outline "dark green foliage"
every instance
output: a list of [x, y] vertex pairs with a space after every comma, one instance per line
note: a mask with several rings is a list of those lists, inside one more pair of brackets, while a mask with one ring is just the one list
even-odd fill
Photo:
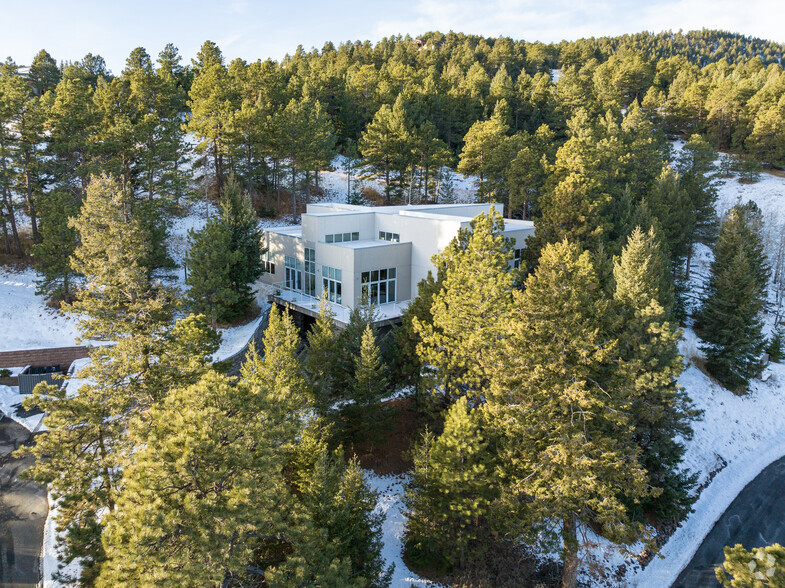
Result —
[[252, 285], [262, 274], [262, 256], [261, 233], [247, 194], [243, 193], [234, 178], [229, 178], [221, 202], [221, 214], [209, 220], [201, 231], [189, 231], [189, 249], [186, 259], [188, 274], [186, 282], [191, 288], [187, 294], [193, 311], [207, 314], [213, 322], [231, 322], [247, 313], [253, 300]]
[[377, 494], [368, 487], [361, 469], [356, 461], [350, 461], [347, 466], [342, 451], [331, 453], [323, 443], [312, 448], [312, 467], [300, 484], [301, 500], [310, 517], [312, 523], [322, 532], [324, 544], [323, 550], [327, 553], [331, 552], [337, 557], [351, 562], [351, 579], [364, 579], [366, 585], [380, 588], [389, 586], [393, 567], [385, 568], [382, 551], [382, 514], [373, 512], [376, 506]]
[[55, 190], [43, 196], [39, 202], [40, 226], [40, 242], [34, 245], [33, 252], [37, 259], [36, 269], [40, 275], [37, 281], [37, 292], [55, 300], [60, 299], [67, 303], [71, 302], [75, 286], [73, 282], [75, 273], [70, 264], [70, 258], [78, 243], [78, 232], [68, 225], [68, 218], [79, 213], [79, 202], [70, 194], [60, 190]]
[[241, 260], [240, 253], [231, 249], [231, 235], [229, 229], [217, 220], [210, 220], [201, 231], [189, 231], [189, 248], [185, 261], [187, 272], [186, 284], [190, 286], [188, 293], [189, 306], [195, 312], [203, 313], [209, 317], [214, 325], [218, 322], [229, 322], [236, 316], [234, 310], [240, 298], [232, 285], [230, 268]]
[[346, 433], [348, 438], [360, 442], [367, 439], [373, 441], [377, 440], [384, 426], [384, 410], [380, 403], [388, 390], [388, 384], [385, 374], [386, 367], [382, 364], [379, 349], [376, 343], [376, 331], [367, 323], [362, 333], [359, 353], [355, 357], [353, 374], [354, 378], [350, 385], [348, 397], [349, 402], [341, 408], [341, 414], [346, 423]]
[[414, 452], [414, 472], [405, 497], [409, 520], [405, 540], [406, 554], [423, 567], [435, 566], [448, 569], [454, 566], [465, 567], [467, 560], [482, 556], [483, 546], [480, 540], [486, 532], [484, 517], [488, 512], [495, 493], [494, 485], [495, 479], [491, 474], [487, 444], [480, 427], [479, 409], [472, 409], [465, 399], [460, 399], [448, 410], [442, 434], [436, 438], [430, 430], [425, 431]]
[[779, 362], [785, 357], [785, 336], [784, 336], [781, 328], [776, 328], [767, 343], [765, 350], [769, 355], [770, 361]]
[[619, 313], [619, 353], [621, 361], [617, 374], [619, 386], [629, 403], [634, 440], [641, 449], [640, 463], [645, 468], [653, 495], [642, 498], [639, 503], [631, 501], [629, 508], [641, 519], [652, 510], [661, 517], [682, 519], [696, 498], [690, 493], [697, 477], [679, 469], [685, 450], [684, 444], [675, 439], [689, 440], [692, 433], [690, 422], [696, 415], [689, 398], [676, 381], [684, 368], [677, 346], [680, 333], [672, 322], [673, 288], [669, 268], [653, 229], [646, 234], [636, 227], [614, 266], [614, 297]]
[[707, 356], [706, 368], [725, 385], [734, 389], [742, 389], [748, 385], [749, 379], [757, 375], [762, 368], [761, 355], [765, 345], [760, 314], [764, 307], [769, 272], [763, 248], [761, 213], [753, 203], [734, 207], [723, 222], [715, 248], [710, 280], [700, 313], [697, 325], [702, 331], [703, 349]]

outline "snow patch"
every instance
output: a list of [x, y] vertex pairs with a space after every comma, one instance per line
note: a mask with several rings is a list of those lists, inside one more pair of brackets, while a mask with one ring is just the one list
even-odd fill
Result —
[[369, 470], [365, 470], [365, 478], [372, 490], [378, 492], [378, 501], [374, 513], [381, 513], [385, 515], [383, 523], [383, 548], [382, 553], [387, 566], [394, 563], [395, 567], [391, 584], [392, 588], [401, 588], [413, 586], [435, 586], [435, 584], [418, 576], [410, 571], [402, 559], [403, 551], [402, 543], [405, 531], [407, 518], [404, 512], [403, 499], [405, 486], [409, 480], [409, 475], [380, 476]]

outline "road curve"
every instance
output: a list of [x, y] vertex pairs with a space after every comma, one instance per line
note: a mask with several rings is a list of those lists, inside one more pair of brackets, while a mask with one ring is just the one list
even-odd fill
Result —
[[677, 579], [671, 588], [716, 588], [720, 585], [714, 574], [714, 568], [722, 564], [724, 558], [723, 547], [740, 544], [748, 549], [778, 543], [785, 545], [785, 456], [763, 469], [760, 474], [743, 489], [726, 510], [703, 541], [690, 562]]

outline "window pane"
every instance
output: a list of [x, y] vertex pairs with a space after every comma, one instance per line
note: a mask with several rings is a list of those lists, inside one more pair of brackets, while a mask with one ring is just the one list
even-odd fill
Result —
[[335, 279], [339, 281], [343, 280], [342, 279], [342, 270], [338, 269], [336, 269], [335, 272]]
[[344, 242], [348, 242], [351, 241], [351, 233], [343, 233], [343, 240]]
[[336, 282], [336, 303], [340, 304], [342, 303], [341, 284], [339, 281], [337, 284]]
[[387, 301], [387, 282], [385, 281], [386, 282], [381, 282], [379, 285], [379, 299], [380, 303], [386, 303]]
[[380, 240], [384, 240], [384, 232], [380, 231], [379, 234], [379, 238]]
[[372, 302], [377, 302], [378, 294], [378, 284], [376, 283], [372, 283], [371, 286], [370, 293], [370, 297]]
[[386, 280], [387, 278], [387, 270], [385, 269], [381, 269], [383, 270], [379, 270], [379, 279], [382, 280]]
[[359, 240], [359, 232], [353, 232], [352, 235], [352, 240], [355, 241]]
[[396, 278], [396, 268], [390, 268], [388, 271], [388, 277], [392, 279], [392, 278]]
[[333, 235], [326, 235], [326, 242], [329, 243], [333, 243], [334, 239], [333, 240]]
[[392, 281], [388, 282], [388, 301], [391, 302], [395, 302], [396, 298], [396, 283], [395, 281]]
[[378, 270], [373, 270], [371, 273], [371, 278], [372, 282], [377, 282], [379, 279], [379, 274]]
[[367, 272], [362, 272], [361, 277], [361, 279], [362, 283], [366, 283], [370, 281], [370, 272], [366, 271]]

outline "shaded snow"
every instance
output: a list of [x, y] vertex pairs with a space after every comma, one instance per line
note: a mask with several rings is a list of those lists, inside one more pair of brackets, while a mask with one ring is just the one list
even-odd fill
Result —
[[406, 521], [402, 500], [405, 486], [409, 479], [407, 475], [380, 476], [367, 469], [365, 473], [366, 480], [374, 491], [378, 492], [378, 502], [374, 512], [386, 514], [383, 524], [383, 548], [382, 553], [387, 566], [394, 563], [395, 567], [391, 584], [391, 588], [407, 588], [411, 586], [435, 586], [432, 582], [421, 578], [409, 570], [402, 559], [403, 550], [402, 541], [404, 536]]

